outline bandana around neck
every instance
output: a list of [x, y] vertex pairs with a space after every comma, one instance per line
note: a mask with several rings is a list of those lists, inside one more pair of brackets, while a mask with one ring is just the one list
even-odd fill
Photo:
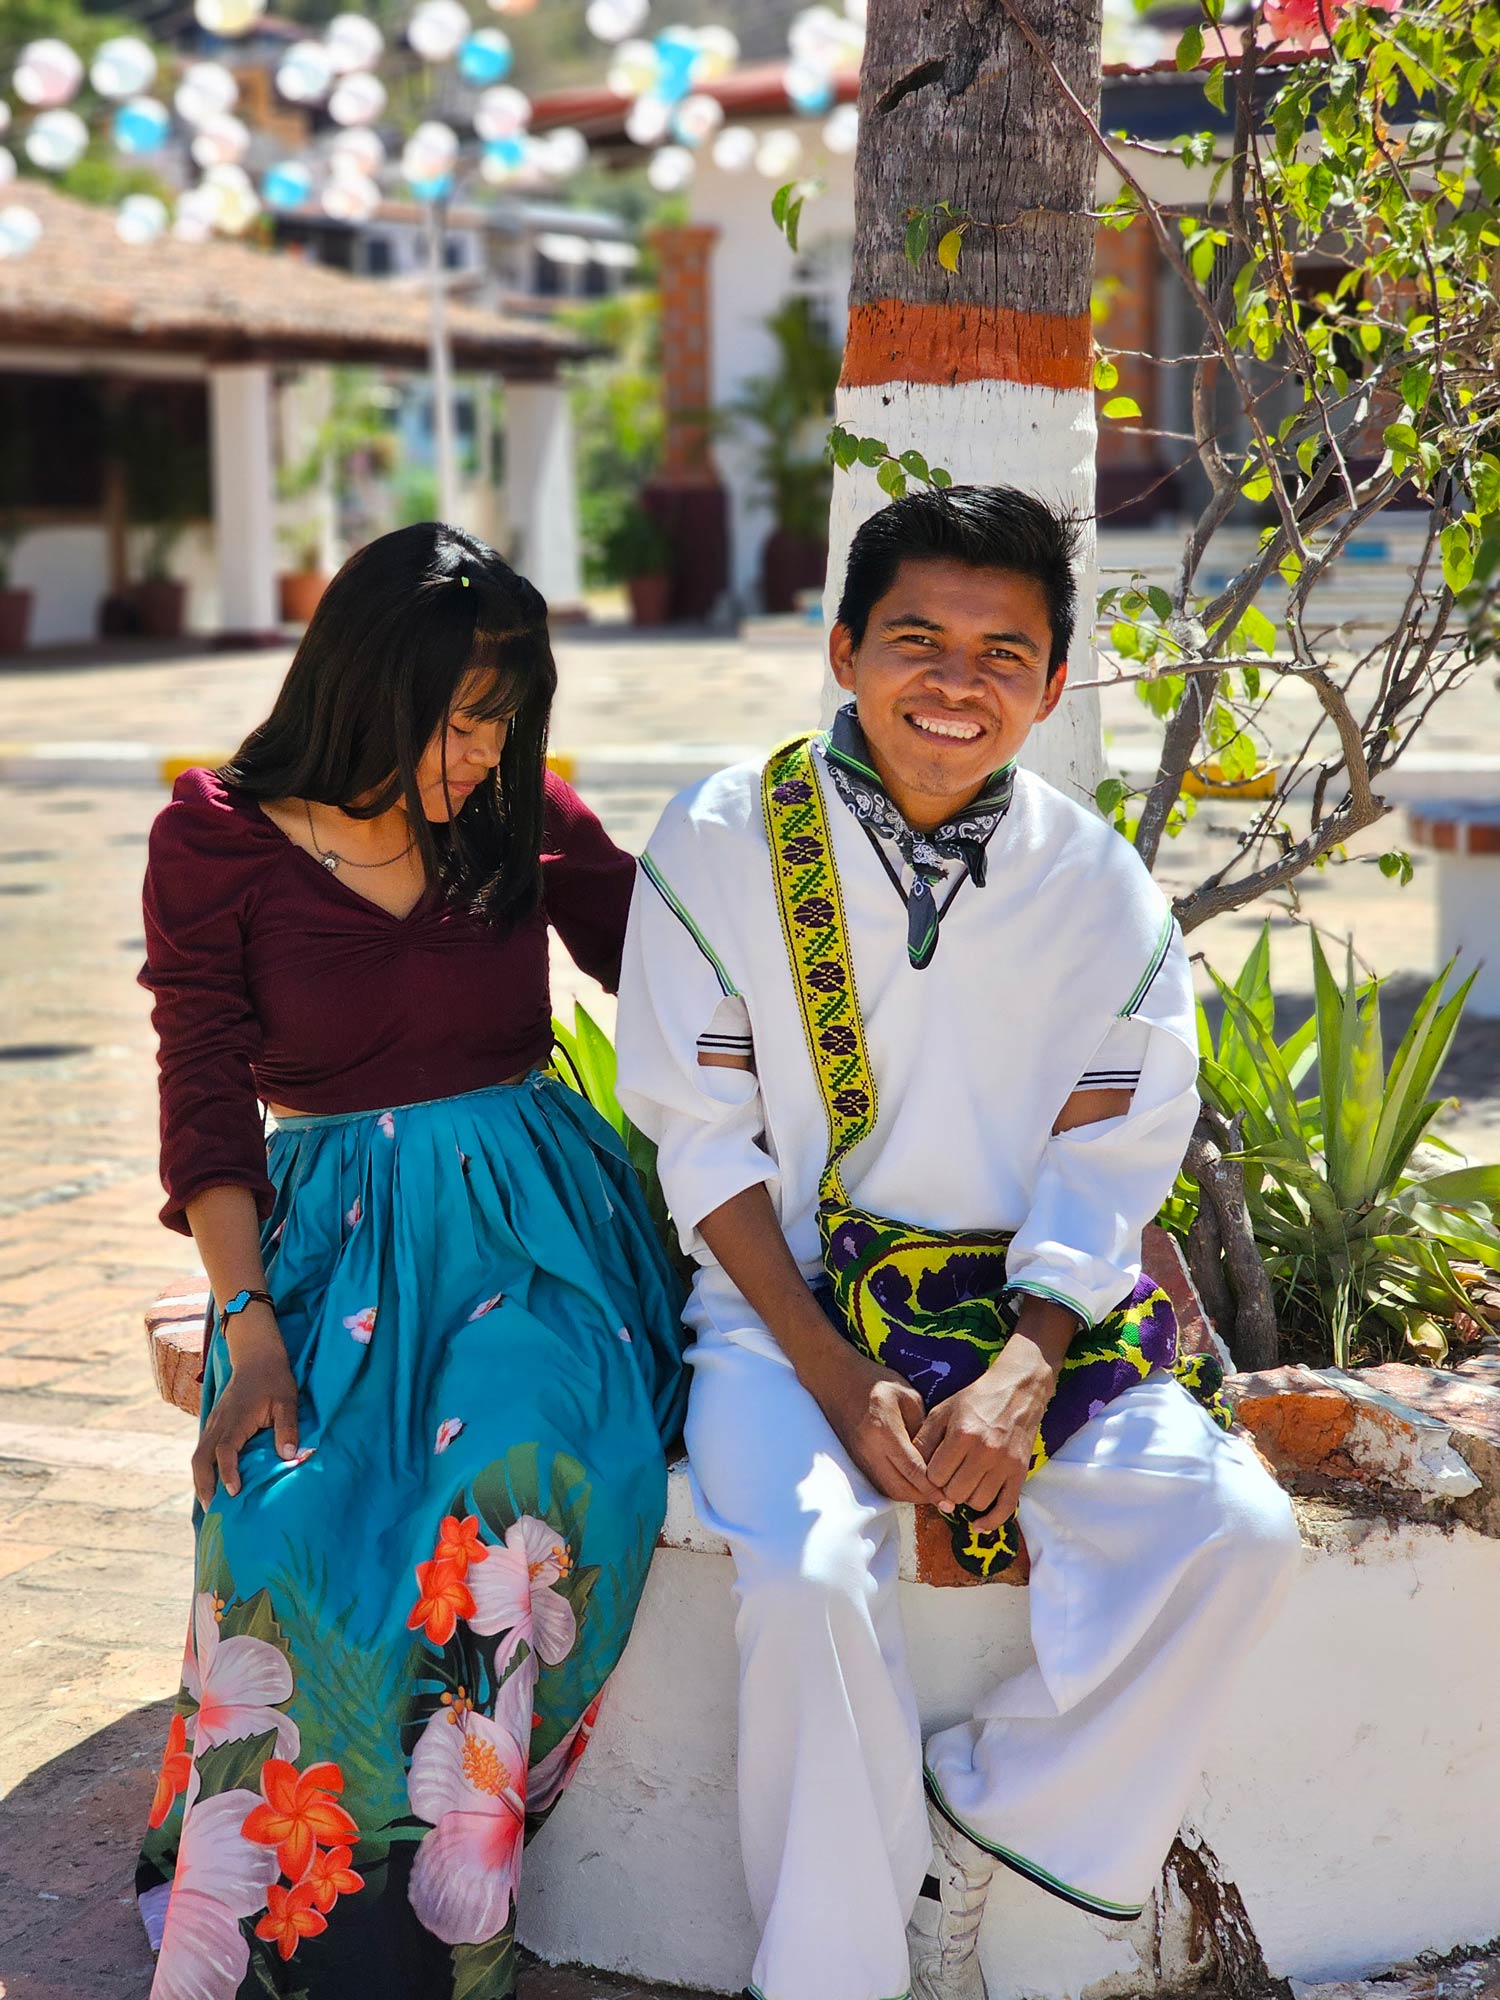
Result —
[[933, 891], [949, 862], [961, 862], [977, 889], [986, 885], [986, 847], [1011, 804], [1015, 777], [1014, 762], [991, 774], [969, 806], [928, 832], [913, 829], [891, 799], [876, 769], [853, 702], [841, 708], [820, 741], [828, 768], [841, 800], [870, 834], [893, 842], [912, 871], [912, 885], [904, 892], [908, 917], [908, 957], [917, 971], [930, 964], [937, 947], [941, 916]]

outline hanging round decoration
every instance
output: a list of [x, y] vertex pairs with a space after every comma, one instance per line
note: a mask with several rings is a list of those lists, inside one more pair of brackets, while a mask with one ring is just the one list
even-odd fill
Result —
[[191, 63], [183, 74], [172, 100], [179, 116], [188, 124], [196, 128], [233, 109], [238, 99], [238, 84], [232, 72], [221, 64], [210, 62]]
[[289, 212], [301, 208], [311, 199], [314, 178], [308, 167], [298, 160], [282, 160], [266, 171], [261, 181], [261, 197], [266, 207], [277, 212]]
[[164, 103], [148, 97], [137, 97], [118, 107], [110, 124], [113, 142], [118, 151], [131, 156], [146, 155], [159, 151], [170, 139], [172, 127], [171, 115]]
[[667, 194], [679, 192], [691, 183], [695, 175], [696, 165], [692, 151], [683, 146], [671, 145], [662, 147], [652, 154], [647, 170], [647, 176], [651, 185], [657, 192]]
[[514, 60], [511, 40], [501, 29], [483, 28], [471, 33], [458, 51], [457, 68], [464, 81], [478, 88], [497, 84], [510, 72]]
[[328, 95], [334, 83], [335, 69], [326, 44], [308, 39], [295, 43], [286, 52], [276, 72], [276, 88], [287, 101], [302, 105], [320, 104]]
[[135, 193], [125, 197], [121, 203], [116, 217], [116, 232], [121, 241], [134, 247], [141, 247], [159, 239], [169, 226], [170, 216], [166, 205], [154, 195]]
[[345, 127], [363, 127], [371, 124], [383, 114], [389, 98], [384, 83], [374, 74], [360, 72], [343, 76], [336, 84], [328, 101], [328, 113], [335, 123]]
[[232, 39], [244, 36], [259, 22], [266, 12], [266, 0], [194, 0], [194, 16], [200, 26], [212, 34]]
[[526, 94], [512, 86], [501, 85], [484, 91], [475, 104], [472, 119], [475, 132], [485, 143], [519, 137], [529, 127], [533, 106]]
[[751, 127], [741, 125], [727, 127], [718, 134], [713, 143], [712, 154], [714, 163], [722, 172], [741, 173], [751, 168], [755, 161], [758, 144], [757, 135]]
[[34, 109], [47, 110], [67, 105], [80, 89], [84, 75], [83, 61], [66, 42], [52, 36], [33, 41], [23, 48], [12, 78], [12, 87], [16, 96]]
[[87, 149], [89, 136], [87, 127], [77, 113], [69, 109], [54, 109], [42, 113], [33, 121], [25, 141], [25, 152], [31, 163], [44, 172], [55, 173], [63, 172], [75, 165]]
[[407, 39], [410, 45], [423, 60], [430, 63], [441, 63], [452, 60], [471, 32], [472, 24], [466, 8], [457, 0], [422, 0], [408, 24]]
[[0, 209], [0, 259], [19, 257], [31, 251], [42, 236], [42, 224], [35, 211], [19, 204], [11, 204]]
[[90, 67], [89, 76], [94, 90], [102, 97], [117, 102], [145, 94], [155, 80], [158, 67], [156, 55], [145, 41], [135, 36], [118, 36], [105, 41], [96, 52]]
[[336, 74], [341, 77], [372, 69], [382, 56], [385, 46], [384, 36], [378, 26], [364, 15], [344, 12], [330, 21], [324, 35], [324, 46]]
[[595, 38], [607, 44], [616, 44], [638, 34], [649, 17], [649, 0], [592, 0], [585, 13], [585, 26]]

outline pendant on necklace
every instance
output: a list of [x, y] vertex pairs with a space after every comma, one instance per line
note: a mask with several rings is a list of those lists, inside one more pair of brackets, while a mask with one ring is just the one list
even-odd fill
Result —
[[324, 852], [320, 857], [323, 866], [331, 873], [336, 872], [340, 865], [341, 857], [331, 852]]

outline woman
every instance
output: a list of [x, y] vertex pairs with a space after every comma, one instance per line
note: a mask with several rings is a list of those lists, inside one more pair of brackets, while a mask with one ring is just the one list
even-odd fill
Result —
[[[427, 524], [384, 536], [351, 559], [324, 596], [270, 716], [220, 773], [187, 772], [154, 826], [145, 892], [150, 987], [160, 1045], [165, 1222], [194, 1236], [217, 1303], [205, 1369], [195, 1596], [185, 1664], [137, 1882], [158, 1959], [152, 2000], [295, 1992], [313, 2000], [498, 2000], [514, 1987], [514, 1898], [523, 1841], [555, 1802], [584, 1746], [604, 1683], [623, 1649], [665, 1506], [665, 1448], [682, 1416], [678, 1294], [622, 1150], [604, 1121], [549, 1075], [548, 923], [584, 970], [615, 984], [634, 867], [543, 760], [555, 676], [542, 597], [492, 551], [458, 530]], [[277, 1118], [267, 1147], [260, 1103]]]

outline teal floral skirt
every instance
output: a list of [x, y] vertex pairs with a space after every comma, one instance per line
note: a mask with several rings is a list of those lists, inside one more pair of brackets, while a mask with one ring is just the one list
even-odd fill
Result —
[[[195, 1591], [183, 1675], [138, 1869], [138, 1900], [158, 1958], [152, 2000], [503, 2000], [515, 1987], [514, 1908], [524, 1843], [557, 1801], [585, 1745], [607, 1679], [625, 1645], [665, 1508], [665, 1450], [680, 1426], [685, 1393], [677, 1287], [615, 1134], [579, 1097], [540, 1072], [522, 1084], [376, 1113], [286, 1119], [269, 1146], [277, 1205], [262, 1234], [268, 1280], [300, 1393], [300, 1453], [284, 1463], [264, 1433], [245, 1447], [239, 1496], [219, 1492], [198, 1525]], [[206, 1408], [229, 1379], [221, 1332], [206, 1360]]]

